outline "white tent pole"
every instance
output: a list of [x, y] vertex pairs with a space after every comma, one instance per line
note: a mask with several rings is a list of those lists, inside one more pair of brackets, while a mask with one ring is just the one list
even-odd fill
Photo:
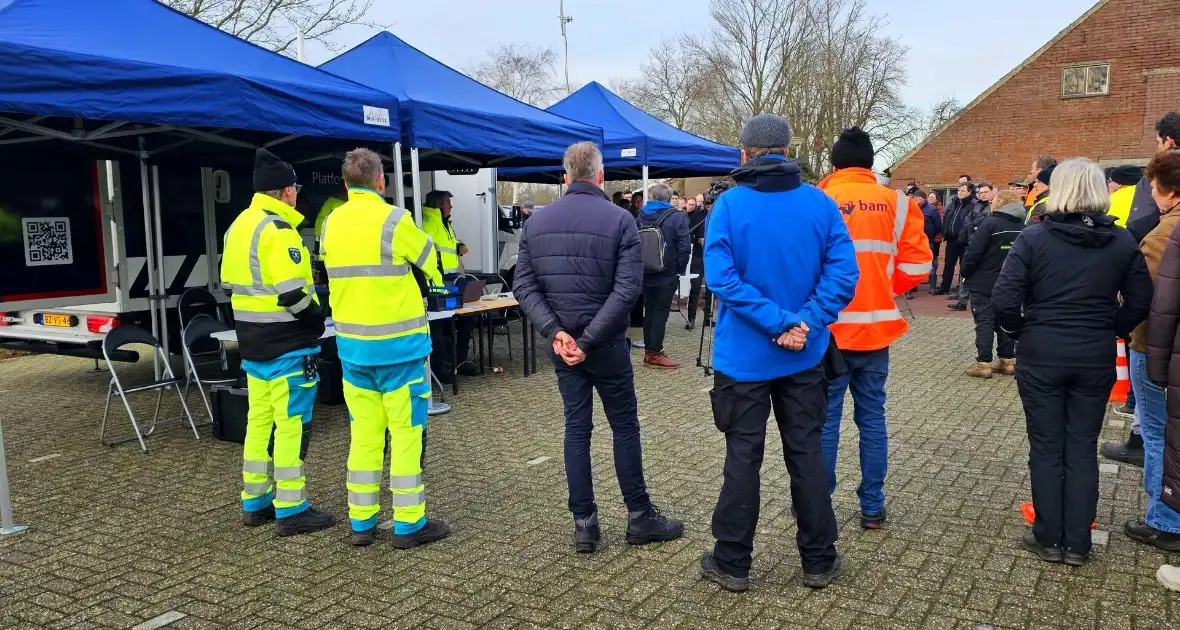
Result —
[[643, 200], [645, 204], [648, 201], [649, 173], [649, 167], [645, 164], [642, 168], [642, 184]]
[[405, 195], [404, 176], [402, 164], [402, 154], [400, 141], [393, 144], [393, 150], [395, 185], [396, 202], [394, 205], [402, 208], [405, 203]]
[[13, 519], [9, 486], [2, 428], [0, 423], [0, 536], [17, 533], [27, 529], [27, 526], [15, 525]]
[[[160, 334], [157, 310], [153, 301], [156, 291], [157, 276], [156, 271], [152, 220], [150, 174], [145, 160], [147, 152], [141, 152], [140, 168], [145, 234], [145, 256], [148, 280], [147, 285], [148, 301], [152, 327], [152, 335], [158, 339]], [[155, 378], [159, 380], [161, 373], [158, 357], [159, 353], [153, 352], [153, 363]], [[140, 137], [141, 149], [144, 140]]]
[[418, 148], [412, 146], [411, 151], [411, 166], [414, 207], [414, 216], [416, 224], [420, 229], [422, 226], [422, 206], [423, 194], [421, 188], [421, 176], [419, 164], [419, 153]]
[[153, 210], [155, 225], [155, 245], [158, 262], [157, 272], [159, 279], [159, 286], [160, 298], [158, 304], [161, 321], [161, 335], [160, 339], [163, 344], [165, 357], [170, 357], [169, 332], [167, 313], [168, 303], [168, 286], [166, 270], [166, 259], [164, 253], [162, 234], [162, 214], [159, 173], [159, 165], [153, 165], [152, 169], [153, 179], [154, 199]]

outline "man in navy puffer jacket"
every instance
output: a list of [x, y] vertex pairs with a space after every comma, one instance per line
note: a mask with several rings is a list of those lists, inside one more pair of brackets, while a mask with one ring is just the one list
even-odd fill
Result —
[[564, 160], [568, 193], [526, 222], [520, 244], [513, 291], [527, 316], [546, 338], [552, 338], [552, 358], [565, 411], [564, 457], [569, 493], [569, 507], [575, 519], [575, 550], [586, 553], [595, 551], [600, 535], [592, 479], [590, 453], [594, 389], [599, 393], [612, 433], [616, 472], [628, 512], [627, 543], [636, 544], [677, 539], [683, 534], [683, 522], [663, 517], [652, 504], [645, 484], [633, 370], [626, 337], [629, 315], [642, 290], [643, 270], [638, 229], [633, 215], [613, 204], [600, 188], [604, 177], [601, 151], [592, 142], [584, 142], [568, 147]]

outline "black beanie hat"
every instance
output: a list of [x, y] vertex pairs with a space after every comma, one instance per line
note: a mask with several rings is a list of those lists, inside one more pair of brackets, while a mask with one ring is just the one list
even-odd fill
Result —
[[831, 151], [831, 163], [837, 169], [857, 167], [871, 169], [874, 162], [874, 151], [870, 136], [858, 127], [853, 127], [842, 132], [840, 136], [834, 144]]
[[1139, 183], [1142, 178], [1142, 171], [1140, 167], [1132, 165], [1120, 165], [1112, 169], [1109, 179], [1115, 183], [1124, 186], [1133, 186]]
[[1056, 164], [1047, 167], [1041, 170], [1038, 175], [1036, 179], [1042, 183], [1047, 186], [1050, 185], [1051, 176], [1056, 167]]
[[296, 174], [292, 167], [264, 148], [258, 148], [256, 152], [253, 176], [253, 184], [255, 192], [261, 192], [282, 189], [296, 184]]

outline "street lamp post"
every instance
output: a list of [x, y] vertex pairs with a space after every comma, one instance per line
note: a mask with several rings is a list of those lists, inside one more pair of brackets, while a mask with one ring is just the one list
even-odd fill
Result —
[[567, 95], [571, 93], [571, 88], [569, 78], [569, 58], [568, 47], [567, 24], [573, 20], [572, 16], [567, 16], [564, 12], [564, 0], [559, 0], [559, 19], [564, 45], [564, 66], [565, 82], [567, 91]]

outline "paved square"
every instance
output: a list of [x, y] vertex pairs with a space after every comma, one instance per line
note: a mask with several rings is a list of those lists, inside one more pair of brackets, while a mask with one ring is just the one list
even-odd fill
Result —
[[[161, 427], [145, 456], [134, 443], [106, 449], [97, 439], [108, 375], [88, 373], [89, 361], [37, 356], [0, 362], [0, 400], [17, 520], [33, 527], [23, 534], [0, 538], [0, 630], [63, 628], [517, 628], [521, 627], [632, 628], [1180, 628], [1180, 599], [1155, 584], [1154, 571], [1171, 556], [1127, 540], [1120, 526], [1145, 508], [1140, 469], [1124, 466], [1101, 476], [1098, 528], [1113, 533], [1084, 569], [1045, 564], [1020, 549], [1020, 503], [1029, 499], [1024, 421], [1013, 379], [976, 380], [962, 375], [974, 357], [970, 318], [922, 317], [894, 348], [889, 390], [890, 472], [887, 482], [889, 522], [883, 531], [865, 532], [858, 526], [856, 430], [846, 415], [835, 500], [845, 574], [828, 590], [813, 593], [801, 585], [786, 473], [774, 428], [767, 449], [752, 590], [742, 595], [724, 593], [697, 578], [697, 555], [711, 544], [709, 520], [720, 485], [724, 441], [712, 424], [707, 381], [695, 367], [665, 372], [636, 367], [648, 486], [662, 511], [687, 520], [687, 537], [674, 543], [633, 548], [623, 542], [625, 517], [611, 463], [609, 430], [601, 419], [594, 440], [595, 480], [606, 544], [589, 558], [573, 553], [563, 468], [561, 405], [551, 368], [540, 356], [541, 374], [526, 379], [500, 346], [496, 355], [506, 372], [465, 380], [451, 415], [431, 420], [427, 472], [428, 512], [453, 524], [452, 538], [418, 550], [398, 553], [385, 543], [358, 550], [345, 546], [347, 417], [343, 407], [318, 407], [308, 471], [312, 504], [334, 512], [344, 522], [317, 535], [280, 540], [268, 528], [246, 529], [238, 525], [240, 446], [213, 440], [203, 425], [200, 442], [177, 426]], [[669, 322], [669, 354], [691, 367], [700, 340], [674, 313]], [[1122, 439], [1125, 429], [1107, 428], [1103, 439]], [[152, 400], [139, 396], [137, 410], [149, 414]], [[129, 428], [116, 407], [114, 430]], [[130, 369], [150, 376], [150, 362]], [[174, 416], [178, 405], [166, 399], [165, 409]], [[188, 400], [204, 415], [196, 394]]]

